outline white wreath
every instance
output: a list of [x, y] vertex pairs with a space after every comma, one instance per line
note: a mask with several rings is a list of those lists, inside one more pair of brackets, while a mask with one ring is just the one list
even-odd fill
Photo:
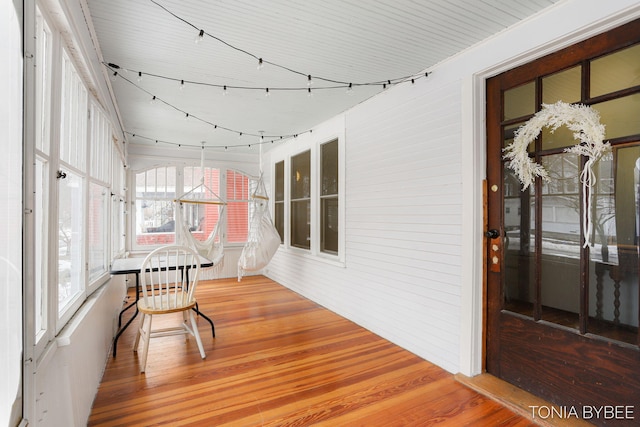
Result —
[[572, 147], [566, 148], [564, 152], [587, 156], [587, 161], [580, 176], [583, 187], [583, 200], [586, 207], [583, 219], [583, 226], [585, 241], [585, 246], [591, 245], [592, 223], [591, 218], [591, 191], [596, 181], [593, 166], [597, 160], [611, 152], [610, 142], [604, 142], [605, 126], [601, 124], [598, 112], [590, 107], [579, 104], [570, 104], [559, 101], [554, 104], [543, 104], [542, 109], [516, 131], [514, 141], [504, 149], [504, 158], [508, 161], [508, 165], [516, 174], [523, 185], [523, 191], [533, 184], [537, 176], [546, 181], [550, 181], [549, 175], [542, 165], [536, 162], [528, 155], [527, 148], [530, 143], [536, 139], [544, 127], [548, 127], [552, 133], [563, 124], [573, 132], [574, 139], [581, 141]]

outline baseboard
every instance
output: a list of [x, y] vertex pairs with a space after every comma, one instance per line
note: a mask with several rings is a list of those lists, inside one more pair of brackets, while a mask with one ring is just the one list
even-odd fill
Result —
[[[584, 420], [573, 417], [562, 418], [557, 416], [542, 418], [534, 411], [534, 407], [538, 408], [543, 407], [550, 408], [558, 405], [554, 405], [530, 393], [494, 376], [489, 374], [483, 374], [472, 377], [468, 377], [461, 374], [456, 374], [455, 379], [459, 382], [476, 391], [498, 402], [518, 414], [541, 426], [548, 427], [581, 426], [592, 426], [594, 425]], [[546, 415], [546, 410], [541, 414]]]

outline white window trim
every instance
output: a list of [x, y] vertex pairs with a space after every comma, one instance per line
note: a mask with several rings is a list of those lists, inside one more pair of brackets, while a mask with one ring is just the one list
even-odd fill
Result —
[[[176, 167], [176, 188], [177, 194], [184, 190], [184, 168], [189, 167], [200, 167], [195, 161], [183, 162], [168, 162], [160, 164], [154, 164], [134, 170], [129, 170], [126, 179], [129, 184], [127, 188], [132, 188], [131, 195], [131, 199], [127, 206], [129, 211], [133, 214], [128, 215], [129, 219], [127, 226], [128, 232], [128, 246], [132, 253], [146, 253], [164, 244], [142, 245], [137, 243], [136, 234], [137, 219], [135, 217], [136, 189], [136, 174], [137, 174], [161, 167]], [[244, 175], [248, 177], [249, 181], [254, 181], [258, 178], [246, 171], [224, 165], [205, 164], [205, 168], [215, 169], [219, 170], [220, 176], [220, 186], [218, 196], [224, 200], [227, 200], [227, 190], [226, 186], [228, 171], [233, 171]], [[219, 231], [223, 244], [224, 248], [243, 248], [246, 242], [237, 242], [231, 243], [227, 242], [228, 231], [227, 216], [227, 211], [221, 216], [223, 223]], [[251, 219], [249, 214], [248, 221], [248, 227], [250, 225]], [[249, 184], [249, 191], [253, 188], [251, 182]]]
[[[342, 267], [346, 266], [345, 240], [345, 145], [344, 127], [336, 132], [328, 132], [316, 135], [316, 132], [296, 137], [295, 144], [284, 144], [269, 160], [271, 178], [270, 193], [275, 195], [275, 165], [284, 160], [284, 241], [281, 245], [281, 250], [291, 254], [314, 260], [318, 260], [331, 265]], [[338, 202], [339, 206], [338, 217], [339, 224], [338, 255], [320, 251], [321, 226], [320, 221], [320, 178], [321, 159], [320, 150], [322, 145], [338, 139], [338, 172], [339, 176], [338, 189]], [[310, 249], [304, 249], [291, 246], [291, 163], [292, 157], [309, 150], [311, 154], [311, 228], [310, 232], [311, 242]], [[270, 204], [272, 218], [275, 218], [275, 203]]]

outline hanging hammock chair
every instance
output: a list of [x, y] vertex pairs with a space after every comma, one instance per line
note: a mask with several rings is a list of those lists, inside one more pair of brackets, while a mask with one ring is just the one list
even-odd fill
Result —
[[269, 211], [269, 200], [265, 186], [261, 174], [256, 187], [251, 197], [253, 206], [253, 213], [251, 218], [248, 238], [238, 261], [238, 281], [240, 281], [245, 273], [249, 271], [256, 271], [262, 269], [268, 264], [280, 245], [281, 241], [280, 236], [272, 221]]
[[[174, 200], [176, 207], [176, 241], [178, 244], [185, 245], [192, 248], [202, 256], [212, 261], [214, 266], [201, 270], [200, 275], [201, 279], [211, 279], [218, 278], [224, 263], [224, 248], [220, 233], [220, 227], [225, 211], [226, 202], [222, 199], [204, 183], [204, 148], [201, 155], [201, 172], [202, 176], [200, 184], [178, 198]], [[190, 225], [186, 219], [187, 215], [186, 211], [189, 204], [194, 205], [206, 205], [205, 210], [205, 215], [200, 221], [198, 228], [202, 227], [203, 223], [207, 217], [207, 210], [211, 207], [217, 207], [218, 213], [210, 216], [217, 217], [216, 224], [206, 239], [202, 240], [196, 238]]]

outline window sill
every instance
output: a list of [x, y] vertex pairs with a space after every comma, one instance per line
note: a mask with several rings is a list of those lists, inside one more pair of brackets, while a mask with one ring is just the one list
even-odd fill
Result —
[[293, 247], [286, 247], [281, 245], [279, 249], [281, 251], [288, 254], [297, 256], [306, 259], [324, 263], [333, 266], [342, 268], [346, 268], [346, 264], [344, 260], [338, 257], [340, 256], [323, 253], [313, 253], [309, 250], [302, 249]]

